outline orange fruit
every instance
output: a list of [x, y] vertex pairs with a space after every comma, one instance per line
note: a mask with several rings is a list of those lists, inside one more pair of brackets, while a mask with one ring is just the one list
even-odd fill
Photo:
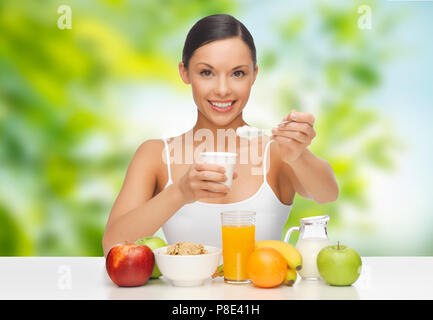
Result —
[[283, 282], [286, 276], [288, 268], [287, 262], [280, 252], [273, 248], [263, 247], [264, 248], [259, 248], [253, 251], [250, 255], [247, 262], [247, 274], [252, 283], [257, 286], [266, 288], [278, 286]]

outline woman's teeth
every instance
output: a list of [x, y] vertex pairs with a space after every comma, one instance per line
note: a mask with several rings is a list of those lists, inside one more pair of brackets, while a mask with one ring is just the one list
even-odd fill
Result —
[[231, 106], [234, 102], [234, 101], [227, 103], [217, 103], [210, 101], [212, 105], [213, 105], [220, 108], [226, 108]]

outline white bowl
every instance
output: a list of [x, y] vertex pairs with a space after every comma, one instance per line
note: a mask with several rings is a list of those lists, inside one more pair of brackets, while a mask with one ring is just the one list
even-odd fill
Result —
[[205, 280], [209, 279], [216, 270], [220, 263], [222, 253], [222, 249], [217, 247], [207, 246], [205, 244], [204, 248], [209, 252], [207, 254], [193, 255], [170, 255], [166, 253], [168, 246], [162, 247], [154, 250], [155, 260], [158, 267], [164, 277], [165, 278], [171, 281], [174, 286], [198, 286], [203, 284]]

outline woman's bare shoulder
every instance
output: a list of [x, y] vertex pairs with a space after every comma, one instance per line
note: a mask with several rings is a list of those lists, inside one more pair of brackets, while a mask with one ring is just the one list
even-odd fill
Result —
[[131, 161], [131, 165], [137, 168], [138, 172], [144, 171], [148, 173], [151, 172], [154, 174], [158, 174], [162, 160], [161, 156], [164, 148], [164, 142], [160, 139], [149, 139], [142, 142], [137, 148]]
[[142, 142], [137, 149], [136, 152], [139, 156], [146, 156], [150, 158], [156, 155], [155, 153], [156, 151], [160, 151], [163, 147], [164, 146], [164, 142], [160, 139], [149, 139]]
[[[136, 157], [142, 160], [146, 160], [149, 165], [154, 165], [158, 171], [164, 161], [165, 153], [165, 144], [163, 139], [148, 139], [140, 144], [136, 151]], [[177, 140], [181, 136], [177, 137], [165, 138], [170, 150], [172, 149], [172, 143]]]

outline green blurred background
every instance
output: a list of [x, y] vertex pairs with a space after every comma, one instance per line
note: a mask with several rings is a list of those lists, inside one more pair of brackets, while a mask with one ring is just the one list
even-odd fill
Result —
[[[253, 35], [257, 49], [259, 74], [244, 114], [249, 124], [271, 128], [293, 108], [315, 114], [317, 136], [311, 146], [312, 152], [332, 163], [340, 188], [340, 196], [336, 202], [320, 205], [297, 196], [286, 228], [297, 225], [301, 217], [323, 214], [331, 214], [328, 233], [332, 242], [340, 241], [355, 248], [362, 256], [433, 255], [432, 172], [431, 166], [433, 43], [429, 32], [433, 27], [433, 2], [417, 1], [195, 1], [150, 0], [142, 1], [0, 1], [0, 256], [102, 256], [101, 240], [108, 215], [120, 188], [133, 153], [144, 140], [177, 135], [190, 129], [195, 122], [196, 111], [190, 87], [182, 83], [177, 68], [187, 32], [198, 19], [214, 13], [229, 13], [242, 21]], [[71, 29], [62, 29], [57, 26], [64, 12], [58, 12], [60, 5], [69, 5], [72, 15]], [[359, 27], [366, 11], [359, 7], [363, 5], [371, 10], [371, 28]]]

